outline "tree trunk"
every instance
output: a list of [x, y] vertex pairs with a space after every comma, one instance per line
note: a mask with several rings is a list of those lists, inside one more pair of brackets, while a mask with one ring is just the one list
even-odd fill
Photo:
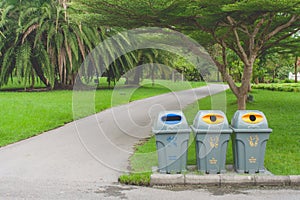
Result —
[[252, 91], [251, 84], [251, 82], [249, 82], [248, 89], [248, 93]]
[[141, 59], [138, 63], [136, 68], [134, 70], [135, 72], [132, 84], [137, 85], [141, 84], [140, 83], [141, 77], [142, 79], [143, 69], [142, 65], [143, 63], [143, 59]]
[[172, 82], [175, 82], [175, 73], [173, 69], [172, 72]]
[[151, 65], [151, 69], [150, 67], [151, 73], [152, 86], [156, 85], [155, 84], [154, 82], [155, 80], [154, 73], [155, 67], [152, 63]]
[[295, 83], [299, 82], [298, 81], [298, 76], [297, 78], [298, 69], [297, 71], [298, 65], [298, 56], [296, 56], [294, 68], [295, 78]]
[[235, 84], [233, 79], [231, 75], [227, 73], [226, 64], [222, 64], [215, 59], [214, 60], [214, 61], [225, 80], [236, 97], [237, 99], [238, 105], [238, 109], [241, 110], [245, 110], [246, 108], [247, 96], [249, 91], [251, 91], [251, 84], [250, 84], [252, 76], [253, 69], [253, 65], [257, 54], [253, 53], [252, 52], [252, 56], [249, 58], [245, 56], [244, 58], [243, 56], [244, 69], [242, 75], [241, 86], [239, 87]]
[[242, 94], [240, 94], [237, 99], [238, 105], [238, 110], [245, 110], [246, 108], [247, 93], [246, 95]]
[[238, 109], [241, 110], [245, 110], [246, 108], [247, 96], [248, 94], [251, 90], [251, 80], [253, 68], [253, 61], [252, 63], [251, 61], [246, 64], [245, 65], [243, 73], [242, 83], [239, 89], [239, 94], [237, 95], [238, 99]]
[[251, 90], [251, 85], [250, 81], [252, 76], [253, 63], [252, 65], [251, 63], [244, 67], [244, 69], [241, 87], [237, 87], [234, 83], [232, 79], [233, 78], [228, 78], [230, 75], [227, 74], [226, 77], [227, 75], [227, 81], [231, 89], [235, 95], [237, 99], [238, 105], [238, 109], [241, 110], [245, 110], [246, 108], [247, 96], [248, 94]]
[[35, 60], [33, 60], [33, 67], [37, 75], [40, 79], [45, 85], [47, 88], [51, 88], [51, 86], [48, 80], [44, 75], [44, 73], [40, 67], [38, 66], [38, 62]]
[[131, 82], [135, 85], [139, 85], [140, 81], [141, 67], [137, 67], [135, 70], [134, 79], [133, 77], [133, 82]]
[[31, 84], [30, 89], [34, 89], [35, 81], [34, 70], [31, 69]]

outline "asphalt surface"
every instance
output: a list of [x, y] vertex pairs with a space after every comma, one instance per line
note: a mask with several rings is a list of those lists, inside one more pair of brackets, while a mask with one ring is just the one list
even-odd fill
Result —
[[166, 94], [137, 101], [121, 106], [106, 110], [97, 114], [75, 121], [57, 129], [46, 132], [38, 136], [4, 147], [0, 149], [0, 199], [200, 199], [209, 199], [213, 198], [228, 199], [252, 199], [255, 194], [257, 200], [270, 198], [275, 199], [299, 199], [300, 194], [299, 190], [267, 190], [227, 191], [212, 191], [200, 189], [182, 190], [173, 191], [168, 189], [125, 186], [117, 183], [119, 175], [128, 171], [128, 159], [133, 151], [133, 147], [138, 141], [151, 135], [151, 126], [154, 118], [160, 110], [169, 110], [180, 109], [200, 98], [223, 91], [226, 87], [222, 85], [212, 85], [208, 88], [204, 87], [187, 91]]

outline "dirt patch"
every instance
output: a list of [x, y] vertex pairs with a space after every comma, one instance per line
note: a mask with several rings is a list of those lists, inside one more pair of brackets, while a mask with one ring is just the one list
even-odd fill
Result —
[[247, 195], [248, 193], [248, 192], [240, 190], [240, 189], [229, 187], [225, 187], [217, 188], [218, 187], [214, 188], [207, 189], [212, 195], [217, 196], [222, 196], [228, 194], [243, 194]]
[[237, 195], [242, 194], [246, 195], [249, 194], [248, 190], [274, 190], [284, 190], [288, 189], [295, 190], [299, 190], [300, 188], [300, 187], [292, 187], [288, 186], [284, 187], [285, 186], [280, 187], [262, 186], [252, 186], [246, 187], [222, 186], [223, 187], [215, 186], [211, 186], [211, 187], [199, 185], [180, 185], [172, 186], [168, 185], [170, 186], [154, 186], [154, 188], [165, 190], [176, 191], [198, 190], [206, 190], [214, 196], [223, 196], [229, 194]]
[[129, 187], [113, 186], [106, 186], [102, 187], [95, 191], [95, 193], [99, 193], [104, 194], [105, 197], [119, 197], [121, 199], [128, 199], [124, 193], [123, 192], [123, 191], [127, 191], [135, 189], [134, 187]]

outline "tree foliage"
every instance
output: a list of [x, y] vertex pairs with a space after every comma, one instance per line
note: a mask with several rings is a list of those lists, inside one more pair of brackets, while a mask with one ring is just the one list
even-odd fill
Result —
[[56, 1], [22, 1], [15, 4], [7, 3], [3, 9], [10, 9], [5, 18], [6, 23], [3, 27], [2, 31], [5, 36], [2, 40], [0, 49], [3, 56], [0, 57], [1, 67], [1, 85], [7, 83], [9, 76], [18, 76], [19, 79], [23, 78], [30, 81], [34, 85], [34, 77], [38, 76], [43, 83], [50, 88], [59, 85], [69, 85], [73, 80], [72, 75], [76, 74], [76, 71], [85, 56], [100, 39], [99, 33], [97, 29], [70, 21], [68, 17], [67, 11], [61, 4]]
[[[0, 86], [7, 83], [10, 77], [18, 77], [19, 80], [23, 79], [25, 82], [30, 82], [32, 88], [37, 76], [48, 88], [70, 88], [73, 86], [75, 77], [81, 64], [90, 51], [97, 45], [106, 38], [115, 33], [114, 29], [108, 29], [99, 25], [90, 25], [72, 18], [72, 14], [73, 10], [67, 6], [67, 0], [62, 0], [58, 1], [54, 0], [36, 0], [32, 1], [5, 1], [1, 3], [1, 16], [0, 30], [2, 34], [0, 38]], [[116, 68], [117, 74], [123, 66], [121, 61]], [[110, 66], [103, 66], [108, 68]]]
[[[239, 109], [246, 109], [246, 98], [248, 93], [253, 72], [253, 67], [257, 58], [270, 48], [278, 45], [284, 40], [289, 39], [300, 30], [300, 0], [289, 0], [217, 0], [213, 1], [209, 0], [128, 0], [121, 1], [113, 0], [74, 0], [74, 8], [80, 10], [79, 16], [83, 19], [97, 21], [101, 24], [109, 26], [121, 26], [127, 28], [132, 28], [142, 26], [152, 26], [165, 27], [181, 31], [196, 36], [201, 32], [209, 35], [210, 41], [202, 38], [194, 37], [201, 43], [210, 44], [219, 44], [222, 49], [222, 60], [214, 59], [216, 64], [223, 76], [238, 99], [238, 105]], [[236, 54], [243, 64], [241, 86], [236, 85], [229, 71], [229, 65], [227, 55], [228, 48]]]

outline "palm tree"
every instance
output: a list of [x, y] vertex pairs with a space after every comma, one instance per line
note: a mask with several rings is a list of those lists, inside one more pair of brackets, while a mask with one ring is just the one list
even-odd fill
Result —
[[[73, 86], [75, 77], [81, 64], [90, 51], [95, 48], [97, 44], [119, 31], [111, 28], [97, 26], [87, 25], [83, 23], [72, 14], [72, 9], [67, 7], [67, 0], [52, 0], [16, 1], [12, 0], [1, 4], [1, 11], [3, 10], [2, 18], [6, 23], [0, 23], [0, 30], [5, 37], [0, 37], [0, 86], [7, 83], [10, 77], [18, 77], [19, 80], [24, 80], [31, 83], [31, 87], [34, 87], [35, 77], [38, 77], [48, 88], [69, 88]], [[89, 73], [83, 78], [86, 82], [97, 74], [102, 74], [106, 69], [110, 72], [111, 76], [109, 80], [115, 81], [119, 79], [124, 72], [133, 67], [135, 56], [133, 53], [129, 53], [116, 59], [111, 65], [105, 62], [106, 66], [101, 66], [93, 65], [93, 69], [89, 69]], [[127, 45], [126, 36], [117, 37], [117, 41], [113, 41], [117, 47], [106, 42], [105, 51], [106, 57], [114, 57], [114, 48], [119, 49], [123, 49], [122, 44]]]
[[[149, 77], [152, 81], [152, 85], [154, 85], [154, 83], [155, 75], [163, 79], [170, 75], [173, 71], [168, 68], [162, 66], [165, 65], [170, 67], [174, 67], [172, 63], [175, 57], [172, 53], [163, 50], [157, 49], [141, 49], [133, 52], [135, 57], [135, 59], [133, 65], [133, 69], [132, 73], [128, 74], [126, 83], [131, 84], [138, 85], [142, 79], [144, 74], [148, 79]], [[140, 67], [144, 64], [147, 64], [147, 67]], [[161, 64], [163, 65], [158, 65]]]
[[6, 3], [2, 8], [6, 9], [10, 8], [7, 18], [7, 22], [2, 29], [3, 34], [7, 37], [1, 40], [1, 44], [0, 48], [1, 54], [0, 60], [1, 66], [0, 85], [6, 84], [10, 76], [16, 76], [26, 81], [30, 81], [33, 88], [34, 82], [34, 77], [38, 76], [41, 81], [48, 87], [61, 87], [72, 86], [78, 69], [84, 58], [103, 37], [100, 27], [91, 27], [81, 23], [77, 23], [69, 19], [66, 6], [65, 1], [60, 2], [52, 0], [39, 1], [34, 1], [19, 2], [15, 4]]

